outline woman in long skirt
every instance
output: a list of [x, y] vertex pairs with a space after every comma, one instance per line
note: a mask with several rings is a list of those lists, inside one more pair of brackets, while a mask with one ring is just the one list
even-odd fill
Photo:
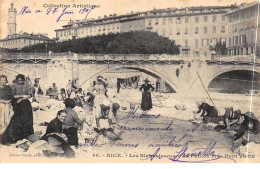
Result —
[[33, 123], [33, 116], [32, 107], [30, 102], [28, 99], [33, 96], [32, 95], [32, 90], [30, 86], [25, 81], [25, 76], [21, 74], [20, 74], [16, 76], [16, 83], [12, 86], [14, 97], [12, 101], [13, 111], [14, 109], [14, 114], [9, 125], [8, 126], [5, 132], [2, 136], [4, 138], [2, 142], [2, 144], [16, 142], [17, 140], [21, 140], [32, 134], [34, 134]]
[[152, 105], [151, 90], [152, 92], [155, 88], [148, 82], [151, 82], [147, 79], [145, 79], [145, 84], [144, 84], [140, 87], [140, 91], [142, 91], [142, 97], [141, 108], [144, 112], [145, 111], [152, 109]]
[[14, 113], [11, 105], [11, 101], [13, 97], [13, 93], [11, 88], [8, 84], [7, 86], [8, 81], [6, 76], [4, 75], [0, 75], [0, 134], [4, 133], [4, 132], [9, 124], [12, 117]]

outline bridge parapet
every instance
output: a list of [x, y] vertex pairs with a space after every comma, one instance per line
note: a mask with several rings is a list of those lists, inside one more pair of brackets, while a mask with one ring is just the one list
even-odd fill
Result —
[[220, 55], [218, 56], [214, 56], [214, 59], [211, 59], [215, 61], [228, 62], [254, 62], [260, 64], [260, 62], [259, 58], [255, 57], [255, 55], [246, 55], [230, 56], [224, 55]]
[[34, 59], [48, 59], [69, 57], [72, 56], [72, 53], [68, 52], [64, 52], [66, 53], [50, 53], [52, 54], [44, 53], [1, 53], [1, 59], [21, 59], [25, 60]]
[[87, 61], [91, 60], [100, 61], [123, 61], [121, 60], [130, 61], [150, 61], [154, 62], [159, 61], [174, 61], [189, 62], [193, 60], [199, 60], [203, 62], [205, 61], [208, 63], [221, 63], [225, 62], [236, 63], [242, 62], [243, 63], [256, 63], [260, 64], [260, 60], [252, 55], [229, 56], [222, 55], [220, 56], [214, 56], [214, 58], [206, 58], [202, 59], [199, 57], [184, 57], [180, 55], [157, 54], [78, 54], [70, 52], [65, 52], [63, 53], [1, 53], [0, 55], [2, 60], [40, 60], [63, 59], [69, 59]]

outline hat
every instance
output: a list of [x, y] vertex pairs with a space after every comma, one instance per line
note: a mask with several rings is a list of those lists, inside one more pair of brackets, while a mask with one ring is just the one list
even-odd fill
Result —
[[143, 81], [146, 82], [150, 82], [147, 78]]
[[245, 116], [246, 116], [252, 119], [257, 120], [258, 120], [252, 112], [247, 112], [243, 114], [240, 115]]
[[70, 98], [66, 98], [64, 101], [65, 106], [68, 107], [74, 108], [76, 105], [76, 104], [74, 100]]
[[104, 79], [103, 76], [100, 75], [98, 76], [97, 77], [98, 80], [103, 79]]
[[202, 104], [203, 100], [199, 98], [195, 99], [195, 102], [198, 108], [201, 104]]

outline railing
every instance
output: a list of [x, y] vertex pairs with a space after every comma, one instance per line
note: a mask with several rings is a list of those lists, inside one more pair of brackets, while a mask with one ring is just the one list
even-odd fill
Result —
[[[66, 52], [64, 53], [1, 53], [0, 56], [1, 59], [12, 60], [16, 60], [14, 59], [21, 60], [40, 60], [38, 59], [44, 60], [65, 58], [79, 60], [100, 60], [100, 61], [104, 60], [108, 60], [115, 61], [117, 60], [136, 61], [148, 60], [153, 61], [163, 61], [161, 60], [171, 61], [176, 60], [176, 61], [180, 60], [187, 61], [196, 60], [200, 60], [200, 57], [196, 56], [197, 57], [193, 57], [191, 56], [187, 57], [180, 55], [157, 54], [77, 54], [70, 52]], [[228, 55], [216, 55], [213, 57], [209, 57], [202, 59], [205, 60], [217, 61], [230, 62], [252, 62], [256, 61], [256, 63], [260, 63], [259, 59], [257, 57], [255, 60], [254, 55], [226, 56]]]
[[235, 56], [219, 55], [215, 55], [213, 60], [220, 61], [228, 61], [243, 62], [253, 62], [260, 63], [260, 62], [259, 58], [255, 57], [253, 56], [255, 55], [241, 55]]
[[36, 59], [48, 59], [59, 58], [63, 57], [65, 58], [73, 55], [71, 54], [73, 53], [67, 52], [63, 53], [1, 53], [0, 55], [2, 60], [3, 59], [21, 59], [25, 60]]
[[160, 55], [140, 54], [77, 54], [69, 52], [65, 53], [50, 53], [52, 54], [44, 53], [7, 53], [1, 54], [1, 59], [9, 59], [7, 60], [16, 59], [21, 59], [25, 60], [34, 59], [51, 59], [66, 58], [82, 60], [180, 60], [182, 59], [180, 55], [168, 55], [164, 54]]

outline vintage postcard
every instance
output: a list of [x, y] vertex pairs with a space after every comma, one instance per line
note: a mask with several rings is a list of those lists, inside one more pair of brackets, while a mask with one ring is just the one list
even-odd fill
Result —
[[260, 163], [260, 157], [260, 38], [259, 14], [260, 1], [254, 0], [109, 0], [0, 0], [0, 7], [0, 163], [26, 162], [31, 163], [45, 162], [122, 163]]

